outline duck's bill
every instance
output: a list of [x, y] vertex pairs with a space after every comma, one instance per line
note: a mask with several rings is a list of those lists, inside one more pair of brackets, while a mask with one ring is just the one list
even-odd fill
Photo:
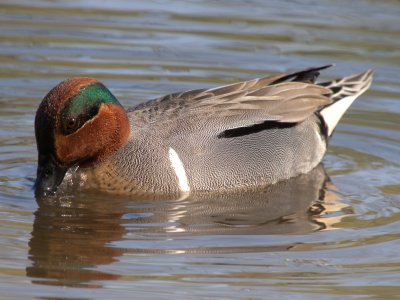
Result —
[[47, 196], [54, 195], [58, 187], [61, 183], [68, 169], [66, 166], [61, 165], [54, 159], [52, 155], [50, 155], [45, 157], [41, 157], [39, 163], [37, 171], [37, 176], [34, 187], [36, 196]]

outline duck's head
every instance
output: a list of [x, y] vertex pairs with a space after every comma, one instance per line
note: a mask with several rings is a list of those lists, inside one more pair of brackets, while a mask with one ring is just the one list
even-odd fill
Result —
[[38, 159], [37, 178], [35, 184], [35, 191], [37, 195], [54, 193], [70, 167], [78, 165], [82, 167], [93, 165], [103, 160], [127, 142], [130, 130], [127, 114], [119, 102], [105, 86], [93, 78], [74, 78], [63, 81], [51, 90], [42, 101], [36, 113], [35, 122], [35, 132], [38, 151]]

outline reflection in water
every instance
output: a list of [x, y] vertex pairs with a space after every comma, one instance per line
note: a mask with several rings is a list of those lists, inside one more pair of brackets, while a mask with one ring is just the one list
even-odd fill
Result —
[[[206, 193], [193, 195], [183, 200], [155, 199], [151, 200], [127, 199], [111, 199], [106, 196], [82, 194], [72, 198], [38, 200], [40, 206], [36, 213], [30, 245], [29, 257], [33, 265], [27, 268], [27, 275], [34, 278], [33, 283], [72, 286], [101, 287], [91, 281], [117, 279], [119, 275], [103, 272], [97, 269], [102, 265], [111, 264], [126, 252], [156, 253], [175, 253], [196, 252], [196, 249], [179, 249], [179, 244], [176, 250], [136, 248], [140, 240], [149, 238], [163, 240], [186, 235], [244, 235], [297, 234], [329, 228], [335, 221], [322, 217], [326, 212], [325, 202], [331, 211], [336, 204], [338, 209], [342, 209], [327, 186], [331, 184], [321, 164], [310, 173], [260, 189], [233, 193], [213, 194]], [[129, 239], [132, 247], [118, 248], [112, 243]], [[234, 251], [226, 244], [222, 249], [218, 244], [210, 251], [229, 252]], [[291, 249], [294, 245], [271, 246], [271, 251]], [[258, 251], [242, 245], [240, 252]]]
[[32, 282], [53, 285], [101, 287], [88, 283], [93, 280], [107, 280], [118, 279], [117, 275], [109, 274], [95, 270], [97, 266], [111, 263], [123, 253], [121, 249], [108, 247], [109, 242], [122, 238], [125, 230], [121, 225], [121, 215], [117, 212], [108, 210], [106, 202], [104, 206], [100, 203], [79, 201], [77, 204], [74, 199], [70, 206], [68, 202], [64, 203], [41, 203], [40, 207], [36, 212], [32, 235], [29, 245], [30, 249], [29, 256], [33, 265], [27, 268], [27, 275], [32, 277], [45, 279]]

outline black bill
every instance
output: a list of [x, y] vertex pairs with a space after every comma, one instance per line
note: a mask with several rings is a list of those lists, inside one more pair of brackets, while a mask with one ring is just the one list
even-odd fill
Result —
[[61, 183], [68, 169], [68, 167], [61, 165], [56, 161], [52, 155], [44, 156], [39, 158], [39, 162], [37, 172], [37, 176], [34, 187], [36, 196], [44, 196], [53, 195], [56, 191], [58, 187]]

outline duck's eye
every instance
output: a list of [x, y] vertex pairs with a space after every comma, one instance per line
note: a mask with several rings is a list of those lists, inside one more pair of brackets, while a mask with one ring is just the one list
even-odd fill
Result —
[[79, 113], [72, 110], [70, 102], [64, 109], [61, 114], [61, 134], [68, 135], [72, 134], [78, 130], [88, 121], [94, 118], [99, 112], [99, 108], [101, 104], [97, 105], [85, 106], [80, 109]]
[[77, 118], [73, 117], [65, 119], [62, 125], [62, 132], [67, 135], [70, 134], [74, 133], [80, 127], [81, 127], [82, 120], [83, 119], [78, 116]]
[[72, 118], [68, 120], [66, 124], [66, 128], [67, 130], [71, 130], [75, 129], [75, 127], [77, 123], [76, 119], [74, 118]]

